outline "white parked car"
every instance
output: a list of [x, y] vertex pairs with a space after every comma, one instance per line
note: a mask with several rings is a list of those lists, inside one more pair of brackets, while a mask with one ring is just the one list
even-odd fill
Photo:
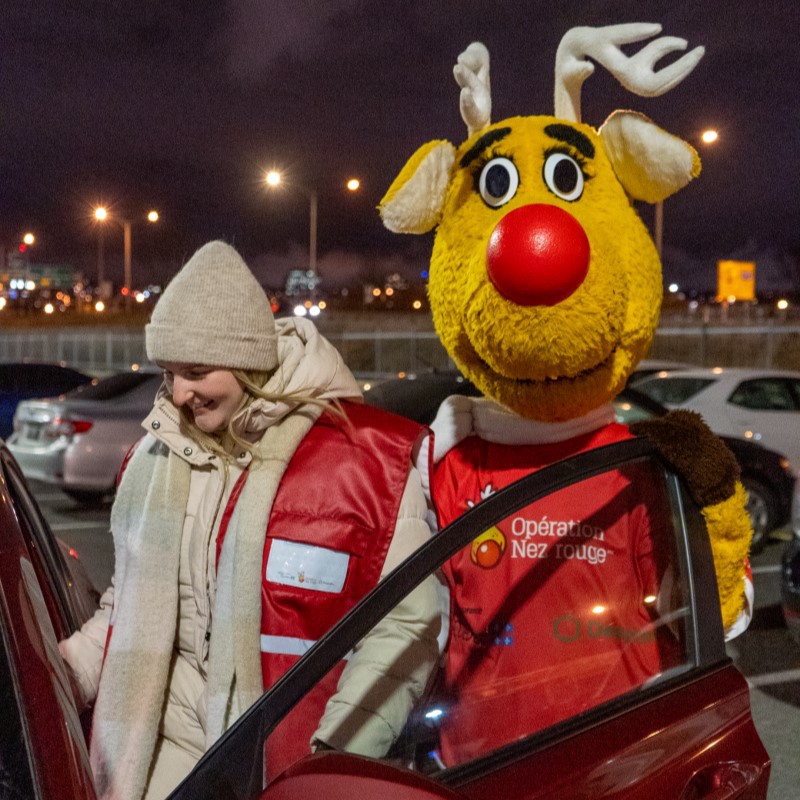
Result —
[[754, 441], [787, 457], [796, 470], [800, 465], [800, 372], [786, 370], [714, 367], [662, 372], [637, 382], [635, 388], [668, 408], [682, 408], [698, 412], [715, 433]]
[[52, 399], [22, 401], [18, 406], [14, 418], [14, 432], [8, 440], [7, 445], [26, 477], [55, 485], [79, 502], [89, 504], [97, 503], [114, 491], [117, 474], [128, 449], [146, 433], [140, 424], [150, 411], [162, 380], [161, 372], [147, 369], [116, 374]]

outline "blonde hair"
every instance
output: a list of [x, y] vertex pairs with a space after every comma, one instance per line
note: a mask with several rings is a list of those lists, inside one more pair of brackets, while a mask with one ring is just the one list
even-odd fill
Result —
[[[180, 417], [180, 430], [206, 450], [220, 457], [224, 463], [235, 461], [236, 455], [225, 449], [222, 442], [233, 441], [237, 454], [246, 451], [256, 457], [256, 445], [240, 436], [234, 429], [233, 420], [239, 413], [257, 399], [262, 399], [276, 403], [286, 403], [296, 405], [310, 404], [331, 412], [346, 419], [346, 415], [337, 401], [320, 400], [309, 395], [301, 394], [275, 394], [264, 391], [263, 387], [273, 372], [250, 370], [230, 369], [231, 373], [245, 392], [224, 429], [210, 433], [201, 430], [194, 421], [193, 417], [182, 405], [179, 409]], [[173, 401], [172, 395], [168, 392], [168, 398]]]

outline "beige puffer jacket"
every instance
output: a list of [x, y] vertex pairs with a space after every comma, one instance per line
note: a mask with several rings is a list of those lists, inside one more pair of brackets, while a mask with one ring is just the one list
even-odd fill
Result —
[[[184, 521], [180, 563], [179, 621], [170, 674], [167, 701], [159, 729], [159, 736], [145, 798], [163, 798], [185, 777], [206, 749], [207, 668], [216, 592], [215, 543], [220, 517], [235, 482], [252, 457], [246, 452], [235, 454], [235, 461], [226, 465], [179, 432], [175, 407], [161, 396], [143, 426], [192, 466], [189, 495]], [[438, 657], [439, 612], [435, 584], [431, 578], [411, 594], [358, 648], [358, 654], [349, 660], [336, 694], [329, 702], [314, 739], [334, 747], [373, 756], [383, 755], [399, 732], [413, 704], [423, 690]], [[284, 351], [279, 387], [273, 386], [275, 375], [265, 389], [282, 395], [324, 382], [326, 397], [354, 398], [359, 394], [358, 386], [334, 349], [301, 320], [278, 320], [278, 324], [293, 341]], [[90, 703], [96, 695], [113, 597], [113, 582], [102, 598], [100, 611], [83, 628], [59, 647], [79, 683], [83, 700]], [[395, 531], [381, 576], [387, 573], [431, 536], [426, 520], [427, 505], [417, 470], [411, 464]], [[375, 672], [391, 672], [396, 680], [398, 655], [407, 649], [410, 641], [418, 642], [416, 652], [423, 656], [405, 667], [397, 690], [378, 708], [363, 707], [368, 687], [375, 681]], [[291, 409], [256, 400], [236, 422], [252, 438], [257, 438], [273, 422]], [[304, 346], [298, 349], [294, 332], [299, 334]]]

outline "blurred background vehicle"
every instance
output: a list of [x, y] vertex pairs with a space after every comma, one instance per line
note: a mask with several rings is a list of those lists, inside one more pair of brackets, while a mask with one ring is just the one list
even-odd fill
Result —
[[128, 450], [145, 433], [140, 424], [150, 411], [162, 379], [161, 371], [138, 370], [120, 373], [81, 387], [59, 398], [23, 401], [18, 407], [14, 420], [14, 432], [8, 440], [8, 446], [26, 477], [56, 485], [76, 501], [86, 504], [97, 503], [114, 491], [117, 473]]
[[781, 572], [781, 595], [783, 615], [788, 629], [795, 641], [800, 645], [800, 475], [795, 484], [791, 504], [791, 519], [792, 537], [785, 549], [782, 557]]
[[800, 465], [800, 372], [784, 370], [714, 367], [659, 373], [636, 382], [636, 389], [668, 408], [683, 408], [699, 412], [713, 431], [718, 434], [754, 441], [786, 456], [796, 468]]
[[696, 369], [697, 365], [687, 363], [665, 360], [649, 359], [645, 359], [639, 362], [628, 378], [627, 385], [631, 386], [643, 379], [664, 371], [675, 371], [687, 369]]
[[[732, 436], [720, 435], [733, 452], [741, 468], [741, 480], [748, 494], [747, 506], [754, 532], [751, 550], [758, 553], [764, 546], [771, 532], [788, 523], [796, 470], [785, 456], [754, 441]], [[456, 372], [444, 372], [393, 379], [377, 384], [363, 394], [366, 402], [426, 424], [431, 423], [441, 402], [448, 396], [457, 394], [479, 396], [480, 392], [472, 383]], [[664, 414], [668, 409], [640, 391], [638, 383], [635, 388], [625, 388], [614, 401], [617, 420], [626, 424]]]
[[19, 402], [31, 398], [51, 397], [63, 394], [79, 386], [91, 383], [93, 379], [90, 375], [62, 364], [54, 363], [13, 362], [0, 364], [0, 438], [7, 439], [12, 433], [13, 416]]

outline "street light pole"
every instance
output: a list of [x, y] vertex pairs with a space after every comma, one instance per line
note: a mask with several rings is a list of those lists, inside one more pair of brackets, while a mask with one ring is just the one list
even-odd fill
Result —
[[131, 224], [130, 220], [125, 219], [121, 221], [123, 226], [124, 254], [124, 287], [127, 291], [126, 294], [126, 306], [129, 304], [131, 281]]
[[[301, 186], [300, 188], [308, 194], [309, 200], [309, 256], [308, 269], [313, 275], [317, 275], [318, 225], [318, 195], [316, 189], [310, 189]], [[281, 185], [283, 177], [279, 171], [272, 169], [265, 174], [264, 179], [267, 186], [273, 189]], [[358, 179], [352, 178], [346, 184], [348, 191], [355, 192], [361, 187]]]
[[[127, 309], [131, 306], [132, 268], [132, 220], [128, 219], [116, 218], [116, 220], [123, 228], [124, 259], [124, 285], [123, 292], [125, 296], [125, 305]], [[103, 229], [101, 225], [98, 236], [98, 285], [102, 285], [104, 276], [103, 249]], [[110, 217], [106, 208], [98, 207], [95, 211], [95, 216], [98, 221], [103, 222]], [[159, 218], [158, 211], [152, 210], [147, 214], [147, 220], [152, 223], [157, 222]], [[111, 217], [112, 221], [116, 217]]]
[[318, 200], [317, 193], [314, 189], [309, 191], [310, 211], [309, 217], [310, 225], [309, 260], [309, 271], [316, 275], [317, 255], [317, 232]]

